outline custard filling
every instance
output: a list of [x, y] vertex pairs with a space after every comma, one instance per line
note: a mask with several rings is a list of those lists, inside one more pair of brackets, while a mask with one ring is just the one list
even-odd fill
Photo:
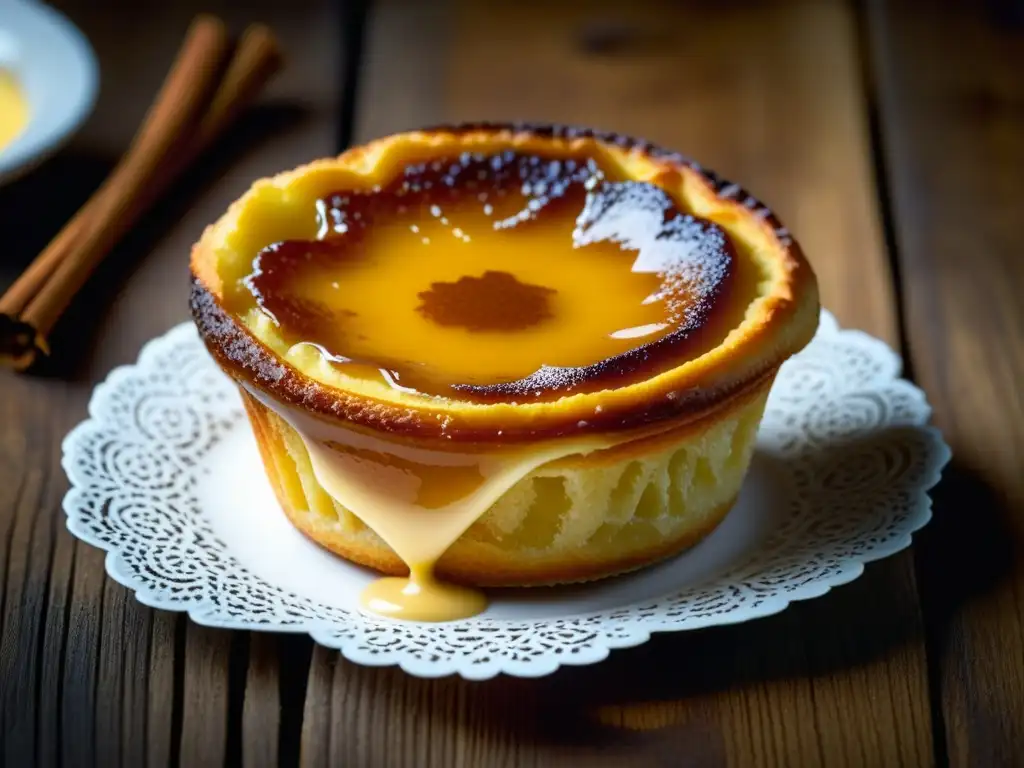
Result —
[[742, 317], [744, 303], [728, 301], [737, 284], [735, 249], [720, 226], [680, 210], [663, 189], [651, 183], [621, 179], [590, 157], [552, 159], [509, 151], [498, 154], [468, 154], [410, 166], [384, 189], [333, 193], [316, 201], [317, 237], [277, 241], [259, 251], [240, 291], [249, 326], [269, 321], [292, 357], [323, 360], [353, 376], [384, 379], [390, 386], [430, 395], [482, 401], [547, 399], [636, 381], [669, 368], [682, 355], [695, 357], [719, 344]]
[[[306, 367], [323, 365], [423, 397], [488, 402], [552, 401], [569, 394], [600, 391], [642, 380], [717, 347], [742, 318], [760, 276], [745, 275], [731, 240], [719, 225], [682, 210], [658, 184], [624, 179], [591, 157], [503, 153], [466, 153], [408, 166], [383, 188], [331, 192], [314, 201], [316, 232], [263, 245], [228, 293], [233, 310], [262, 339]], [[361, 598], [367, 611], [416, 620], [449, 620], [474, 615], [487, 605], [480, 592], [439, 582], [433, 572], [442, 555], [507, 493], [535, 470], [563, 459], [607, 450], [638, 438], [636, 433], [578, 435], [508, 447], [427, 447], [332, 425], [247, 387], [248, 394], [281, 417], [300, 438], [319, 488], [375, 532], [408, 566], [410, 577], [375, 581]], [[663, 424], [645, 430], [645, 436], [670, 428]]]

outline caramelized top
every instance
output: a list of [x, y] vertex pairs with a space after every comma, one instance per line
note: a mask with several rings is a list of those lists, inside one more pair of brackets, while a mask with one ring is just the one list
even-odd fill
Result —
[[680, 354], [698, 355], [721, 341], [737, 319], [726, 301], [737, 271], [735, 250], [720, 226], [679, 210], [664, 189], [647, 182], [622, 179], [592, 157], [580, 155], [557, 158], [508, 150], [495, 153], [464, 153], [409, 165], [383, 188], [331, 193], [317, 201], [317, 238], [284, 240], [260, 250], [242, 284], [289, 345], [307, 345], [352, 376], [380, 377], [394, 387], [432, 395], [453, 395], [481, 401], [544, 399], [635, 380], [669, 367]]
[[768, 208], [738, 186], [663, 148], [621, 135], [563, 126], [476, 124], [398, 133], [257, 182], [206, 230], [191, 252], [192, 312], [201, 335], [224, 369], [251, 390], [324, 421], [429, 446], [504, 445], [560, 438], [653, 430], [701, 418], [770, 380], [781, 363], [811, 340], [820, 311], [815, 275], [791, 235]]

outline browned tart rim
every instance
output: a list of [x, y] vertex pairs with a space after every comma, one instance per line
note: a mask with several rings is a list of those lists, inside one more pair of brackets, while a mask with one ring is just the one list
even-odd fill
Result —
[[[192, 251], [190, 309], [204, 343], [224, 370], [241, 383], [259, 390], [273, 399], [328, 420], [416, 439], [479, 443], [508, 443], [575, 435], [639, 429], [660, 422], [675, 423], [703, 417], [772, 376], [782, 362], [805, 345], [816, 329], [819, 309], [816, 278], [801, 249], [772, 211], [740, 186], [723, 179], [680, 154], [629, 136], [577, 127], [519, 123], [474, 123], [427, 128], [413, 133], [428, 136], [449, 135], [460, 141], [472, 135], [526, 140], [536, 147], [549, 142], [593, 141], [624, 152], [639, 154], [667, 171], [674, 171], [703, 186], [719, 203], [734, 207], [738, 215], [757, 222], [785, 276], [780, 288], [764, 298], [761, 314], [748, 327], [734, 350], [691, 372], [686, 360], [679, 367], [640, 383], [619, 387], [619, 393], [637, 390], [632, 398], [605, 397], [613, 389], [561, 398], [540, 409], [508, 403], [482, 403], [425, 396], [409, 402], [375, 398], [322, 384], [279, 358], [223, 307], [217, 286], [208, 281], [201, 260], [211, 258], [205, 243], [210, 227]], [[334, 161], [340, 164], [359, 159], [389, 137], [345, 152]]]

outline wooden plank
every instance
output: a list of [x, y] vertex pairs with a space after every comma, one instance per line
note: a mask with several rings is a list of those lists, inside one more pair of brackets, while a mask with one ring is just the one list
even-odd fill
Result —
[[903, 1], [870, 4], [870, 31], [883, 146], [893, 207], [894, 231], [905, 296], [906, 328], [914, 373], [934, 407], [934, 418], [953, 448], [953, 464], [936, 493], [935, 522], [917, 550], [929, 641], [949, 763], [955, 766], [1011, 764], [1024, 754], [1024, 566], [1016, 555], [1024, 541], [1024, 405], [1021, 393], [1024, 380], [1024, 263], [1021, 259], [1020, 217], [1024, 206], [1024, 77], [1024, 16], [1020, 3], [943, 2], [940, 13], [930, 3]]
[[104, 577], [102, 552], [77, 542], [72, 585], [72, 599], [68, 621], [61, 704], [61, 766], [91, 766], [96, 764], [95, 734], [96, 712], [96, 678], [98, 646], [101, 633], [101, 611]]
[[[313, 651], [306, 692], [302, 724], [300, 751], [300, 765], [304, 768], [326, 768], [337, 763], [331, 763], [331, 742], [334, 714], [331, 707], [332, 703], [333, 672], [334, 666], [339, 661], [338, 654], [320, 646], [316, 646]], [[346, 706], [352, 705], [346, 701]]]
[[[123, 666], [121, 720], [119, 726], [121, 735], [120, 756], [122, 766], [146, 766], [147, 742], [148, 688], [155, 676], [151, 674], [149, 662], [153, 635], [153, 624], [147, 620], [148, 609], [127, 595], [124, 600], [124, 627], [123, 660], [119, 660]], [[108, 590], [113, 588], [113, 584], [108, 584]]]
[[[116, 365], [133, 362], [145, 340], [188, 318], [186, 264], [190, 244], [252, 180], [333, 151], [340, 74], [330, 64], [337, 51], [337, 31], [329, 0], [296, 0], [287, 4], [208, 2], [117, 4], [110, 0], [64, 0], [57, 5], [86, 32], [100, 59], [102, 86], [96, 112], [69, 148], [17, 183], [0, 190], [0, 226], [8, 235], [0, 262], [0, 287], [5, 286], [84, 200], [125, 146], [166, 71], [190, 18], [201, 10], [219, 13], [236, 29], [255, 19], [270, 23], [289, 55], [289, 67], [272, 85], [265, 99], [208, 159], [121, 245], [88, 286], [53, 338], [57, 358], [43, 377], [0, 376], [0, 592], [4, 605], [0, 649], [0, 761], [13, 765], [169, 765], [176, 760], [232, 751], [226, 739], [241, 731], [243, 713], [262, 722], [279, 709], [279, 661], [275, 653], [259, 654], [258, 685], [245, 687], [244, 669], [235, 690], [225, 692], [209, 683], [227, 673], [227, 655], [216, 634], [186, 625], [178, 615], [156, 612], [137, 604], [129, 592], [105, 579], [102, 553], [78, 543], [64, 530], [60, 502], [67, 485], [59, 466], [61, 438], [84, 415], [92, 387]], [[238, 716], [228, 721], [230, 703], [237, 703]], [[240, 762], [240, 754], [224, 754], [228, 762]]]
[[[124, 674], [126, 670], [126, 637], [124, 632], [126, 605], [128, 598], [123, 587], [108, 581], [104, 585], [102, 609], [102, 624], [105, 640], [100, 642], [96, 692], [96, 699], [104, 705], [96, 707], [96, 764], [115, 768], [122, 764], [121, 760], [124, 695]], [[129, 669], [137, 674], [137, 669]]]
[[[875, 190], [854, 18], [843, 2], [739, 4], [632, 2], [555, 3], [377, 2], [371, 15], [357, 121], [359, 140], [418, 125], [469, 120], [534, 120], [583, 124], [639, 135], [691, 155], [768, 201], [804, 245], [818, 272], [825, 304], [843, 321], [895, 342], [899, 336]], [[508, 679], [467, 686], [454, 681], [417, 681], [391, 671], [363, 670], [339, 660], [328, 682], [326, 668], [311, 669], [310, 692], [324, 699], [331, 685], [335, 694], [329, 722], [319, 721], [317, 741], [335, 745], [332, 756], [374, 764], [396, 759], [418, 740], [423, 714], [412, 702], [431, 700], [429, 760], [471, 764], [552, 764], [573, 755], [609, 764], [688, 760], [696, 764], [767, 765], [926, 765], [933, 761], [925, 659], [911, 557], [906, 554], [871, 567], [859, 582], [776, 617], [741, 627], [657, 638], [642, 649], [618, 653], [597, 668], [561, 671], [555, 678], [521, 688]]]
[[[176, 628], [185, 622], [180, 615], [168, 613], [157, 613], [153, 615], [148, 668], [143, 666], [148, 673], [146, 697], [145, 731], [142, 736], [146, 742], [146, 764], [150, 768], [169, 766], [173, 749], [172, 729], [175, 698], [175, 675], [176, 661], [175, 644]], [[134, 766], [143, 763], [129, 763]]]
[[179, 760], [181, 765], [223, 765], [226, 755], [228, 720], [228, 667], [232, 634], [225, 630], [216, 630], [189, 623], [186, 631], [182, 715]]
[[250, 637], [249, 660], [245, 689], [242, 719], [242, 763], [245, 768], [269, 768], [278, 765], [281, 718], [280, 695], [278, 675], [278, 638], [274, 635], [254, 633]]
[[[307, 749], [305, 744], [304, 717], [307, 711], [316, 712], [315, 700], [307, 695], [307, 682], [315, 677], [312, 669], [314, 645], [308, 635], [282, 635], [279, 640], [278, 647], [280, 689], [280, 729], [279, 743], [280, 765], [284, 768], [300, 765], [305, 758], [316, 751], [314, 744]], [[322, 744], [321, 754], [327, 755], [327, 746]]]
[[[302, 766], [345, 765], [373, 766], [414, 765], [435, 768], [454, 766], [530, 766], [537, 754], [521, 746], [530, 739], [528, 734], [513, 735], [506, 729], [518, 721], [517, 709], [530, 709], [540, 701], [538, 694], [551, 685], [524, 686], [521, 681], [505, 681], [499, 685], [478, 685], [454, 678], [430, 681], [417, 680], [396, 669], [376, 669], [358, 666], [321, 647], [316, 649], [311, 667], [304, 727]], [[467, 728], [460, 738], [451, 738], [452, 729]]]
[[60, 719], [64, 646], [68, 631], [69, 609], [72, 601], [71, 582], [77, 543], [67, 530], [61, 526], [57, 533], [53, 559], [51, 564], [50, 583], [42, 646], [42, 672], [39, 684], [38, 734], [37, 766], [59, 766], [61, 724]]
[[[49, 448], [46, 433], [31, 435], [4, 429], [4, 462], [12, 469], [9, 486], [4, 492], [10, 511], [4, 522], [4, 550], [0, 556], [0, 565], [4, 574], [3, 607], [3, 631], [0, 637], [0, 704], [3, 714], [3, 731], [10, 735], [3, 742], [4, 761], [13, 764], [22, 761], [34, 762], [36, 747], [33, 719], [37, 704], [36, 674], [39, 668], [39, 643], [42, 618], [45, 612], [46, 580], [50, 556], [47, 540], [52, 536], [52, 524], [34, 514], [37, 505], [50, 503], [49, 483], [50, 479]], [[12, 399], [4, 410], [16, 429], [20, 419], [16, 400]]]

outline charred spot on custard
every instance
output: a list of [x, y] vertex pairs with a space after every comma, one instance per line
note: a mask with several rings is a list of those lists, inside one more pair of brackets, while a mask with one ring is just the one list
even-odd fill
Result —
[[481, 277], [464, 276], [453, 282], [433, 282], [430, 289], [419, 294], [422, 303], [416, 308], [420, 313], [439, 325], [449, 327], [460, 327], [473, 332], [512, 332], [525, 329], [553, 317], [548, 297], [558, 292], [543, 286], [521, 282], [511, 273], [487, 270]]

